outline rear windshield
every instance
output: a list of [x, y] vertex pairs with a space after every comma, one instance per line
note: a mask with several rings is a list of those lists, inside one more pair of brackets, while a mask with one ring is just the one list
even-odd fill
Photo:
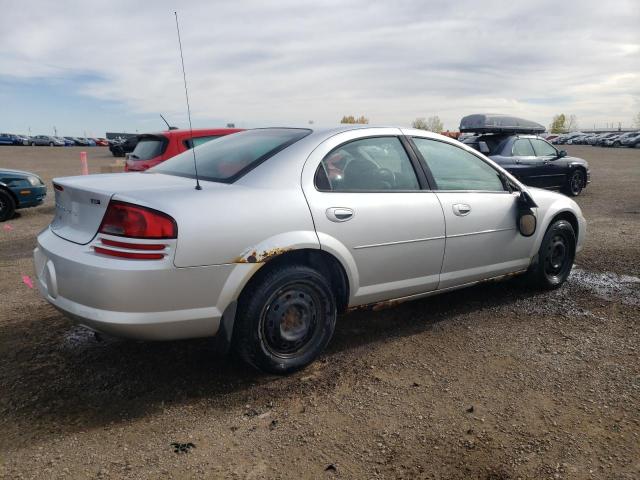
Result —
[[277, 128], [265, 128], [245, 131], [226, 136], [203, 144], [180, 154], [147, 171], [152, 172], [195, 178], [194, 169], [194, 152], [195, 152], [199, 179], [229, 183], [234, 181], [255, 167], [285, 148], [311, 133], [309, 129]]
[[163, 154], [166, 148], [167, 143], [166, 139], [155, 137], [149, 137], [145, 138], [141, 138], [132, 153], [130, 154], [129, 158], [136, 161], [148, 160]]

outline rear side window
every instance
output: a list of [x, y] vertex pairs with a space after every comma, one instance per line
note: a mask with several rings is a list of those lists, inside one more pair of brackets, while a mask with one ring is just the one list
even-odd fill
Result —
[[527, 139], [517, 139], [514, 143], [512, 150], [512, 156], [535, 156], [535, 153], [533, 149], [529, 140]]
[[556, 149], [545, 141], [540, 139], [531, 139], [530, 141], [533, 146], [536, 156], [557, 156], [557, 152]]
[[129, 158], [135, 161], [149, 160], [163, 154], [166, 148], [167, 140], [163, 138], [155, 137], [142, 137], [135, 147]]
[[193, 152], [196, 152], [196, 159], [199, 179], [229, 183], [234, 181], [258, 165], [292, 144], [308, 135], [312, 131], [307, 129], [281, 128], [266, 128], [246, 131], [224, 136], [214, 141], [207, 142], [195, 148], [182, 153], [149, 170], [151, 172], [195, 178], [194, 161]]
[[400, 141], [397, 137], [376, 137], [351, 141], [332, 150], [322, 161], [315, 176], [316, 189], [323, 191], [347, 192], [362, 191], [396, 191], [419, 190], [419, 184], [411, 162]]
[[211, 135], [209, 136], [194, 137], [193, 139], [193, 143], [191, 138], [188, 138], [183, 142], [186, 148], [191, 149], [189, 148], [193, 148], [194, 144], [196, 147], [205, 143], [211, 140], [221, 137], [221, 135]]
[[412, 138], [415, 144], [424, 159], [436, 182], [438, 190], [489, 191], [504, 191], [504, 187], [497, 171], [478, 157], [457, 146], [434, 140], [419, 138]]

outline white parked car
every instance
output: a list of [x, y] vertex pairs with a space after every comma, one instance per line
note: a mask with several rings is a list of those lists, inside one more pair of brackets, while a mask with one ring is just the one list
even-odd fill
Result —
[[338, 313], [354, 308], [384, 306], [516, 274], [527, 274], [532, 287], [558, 288], [569, 276], [575, 255], [585, 240], [586, 224], [577, 203], [561, 194], [527, 187], [482, 154], [450, 138], [415, 129], [345, 126], [329, 130], [274, 128], [247, 130], [195, 148], [200, 189], [196, 189], [193, 150], [187, 151], [144, 173], [94, 175], [54, 179], [56, 211], [52, 224], [39, 235], [34, 255], [38, 288], [49, 302], [83, 326], [110, 334], [141, 339], [172, 339], [215, 336], [220, 347], [230, 346], [249, 363], [266, 371], [284, 373], [303, 367], [315, 359], [330, 341]]

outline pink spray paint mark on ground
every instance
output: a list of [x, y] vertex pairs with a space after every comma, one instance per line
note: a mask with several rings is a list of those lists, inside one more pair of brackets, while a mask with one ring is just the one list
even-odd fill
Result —
[[31, 278], [27, 275], [22, 275], [22, 280], [25, 285], [32, 289], [34, 288]]
[[12, 231], [14, 228], [9, 224], [5, 224], [3, 227], [4, 230], [7, 231]]

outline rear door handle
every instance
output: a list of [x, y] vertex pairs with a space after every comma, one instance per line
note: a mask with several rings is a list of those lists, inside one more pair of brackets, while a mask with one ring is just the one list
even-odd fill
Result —
[[326, 214], [329, 219], [334, 222], [344, 222], [349, 220], [354, 217], [354, 212], [352, 209], [344, 207], [331, 207], [326, 210]]
[[452, 207], [454, 214], [458, 216], [464, 216], [468, 215], [471, 211], [471, 207], [467, 204], [454, 204]]

